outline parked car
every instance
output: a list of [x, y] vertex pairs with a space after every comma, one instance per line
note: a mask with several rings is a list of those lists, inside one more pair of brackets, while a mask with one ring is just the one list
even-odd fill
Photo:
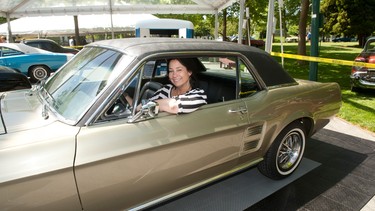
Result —
[[[258, 48], [266, 46], [265, 45], [265, 41], [260, 39], [256, 39], [252, 37], [250, 37], [250, 42], [251, 46], [258, 47]], [[233, 36], [228, 39], [232, 42], [233, 42], [237, 43], [238, 41], [238, 36]], [[248, 45], [248, 40], [245, 36], [242, 40], [242, 44]]]
[[[337, 83], [324, 83], [293, 79], [271, 55], [258, 48], [226, 42], [207, 40], [160, 38], [130, 38], [101, 41], [87, 45], [71, 60], [58, 71], [30, 92], [22, 91], [1, 93], [0, 150], [0, 196], [0, 209], [26, 210], [31, 208], [39, 210], [114, 210], [143, 209], [172, 198], [255, 165], [266, 176], [275, 179], [282, 179], [292, 174], [300, 163], [309, 137], [328, 123], [341, 107], [341, 92]], [[195, 68], [195, 84], [206, 92], [208, 103], [192, 113], [177, 115], [159, 111], [157, 102], [142, 103], [163, 84], [168, 83], [168, 58], [190, 58]], [[218, 62], [221, 57], [237, 63], [232, 68], [225, 68]], [[133, 103], [129, 105], [124, 93], [133, 97]]]
[[[371, 68], [358, 66], [353, 66], [352, 69], [350, 77], [351, 90], [354, 92], [357, 92], [363, 89], [371, 89], [375, 90], [375, 68]], [[375, 37], [370, 37], [366, 42], [363, 50], [362, 51], [355, 59], [356, 62], [361, 62], [366, 63], [375, 64]]]
[[77, 54], [79, 51], [76, 49], [72, 48], [64, 47], [60, 45], [54, 41], [49, 39], [26, 39], [28, 40], [23, 40], [22, 42], [27, 45], [45, 50], [47, 51], [59, 53], [66, 53]]
[[0, 43], [0, 65], [9, 67], [14, 69], [24, 74], [29, 77], [32, 82], [35, 82], [43, 79], [49, 76], [53, 72], [60, 68], [64, 64], [71, 58], [73, 57], [73, 54], [54, 53], [37, 48], [31, 47], [22, 43]]
[[15, 90], [24, 89], [30, 89], [32, 86], [30, 82], [27, 77], [23, 74], [13, 69], [4, 66], [0, 66], [0, 92]]
[[337, 37], [331, 40], [334, 42], [348, 42], [355, 41], [355, 39], [354, 38], [346, 37]]
[[289, 36], [287, 37], [286, 37], [285, 41], [288, 43], [298, 42], [299, 38], [298, 36]]

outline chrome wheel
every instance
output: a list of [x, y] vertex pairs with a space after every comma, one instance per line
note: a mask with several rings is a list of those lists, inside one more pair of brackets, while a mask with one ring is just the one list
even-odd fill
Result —
[[304, 138], [303, 131], [299, 129], [296, 129], [289, 132], [284, 138], [278, 150], [277, 154], [277, 166], [280, 172], [286, 172], [292, 168], [301, 158], [301, 152], [303, 148], [304, 144]]
[[264, 157], [264, 160], [259, 163], [258, 166], [259, 171], [266, 176], [273, 179], [281, 179], [286, 177], [293, 173], [296, 169], [300, 163], [302, 159], [305, 147], [305, 131], [306, 127], [302, 121], [295, 121], [283, 129], [276, 138], [271, 145]]
[[48, 67], [44, 66], [34, 66], [36, 67], [32, 67], [32, 69], [30, 71], [30, 76], [31, 78], [34, 82], [42, 80], [46, 78], [50, 75], [50, 71]]

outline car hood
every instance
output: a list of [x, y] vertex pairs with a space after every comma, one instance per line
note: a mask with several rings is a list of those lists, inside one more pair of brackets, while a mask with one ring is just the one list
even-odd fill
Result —
[[12, 133], [41, 127], [50, 124], [57, 120], [52, 115], [47, 119], [43, 118], [42, 113], [42, 105], [35, 92], [28, 90], [17, 90], [8, 92], [0, 93], [1, 118], [0, 125], [0, 134]]

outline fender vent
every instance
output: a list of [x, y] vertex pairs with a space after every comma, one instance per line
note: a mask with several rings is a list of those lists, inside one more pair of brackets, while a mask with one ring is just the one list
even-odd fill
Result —
[[263, 138], [262, 137], [263, 130], [264, 128], [264, 124], [263, 124], [258, 123], [260, 122], [256, 123], [245, 129], [244, 133], [242, 149], [242, 154], [246, 154], [252, 152], [253, 152], [259, 149]]
[[254, 149], [258, 146], [259, 140], [255, 140], [255, 141], [248, 142], [244, 144], [244, 146], [243, 150], [245, 151], [249, 150]]
[[263, 126], [264, 125], [259, 125], [254, 127], [248, 128], [247, 129], [247, 136], [249, 137], [255, 135], [261, 134]]

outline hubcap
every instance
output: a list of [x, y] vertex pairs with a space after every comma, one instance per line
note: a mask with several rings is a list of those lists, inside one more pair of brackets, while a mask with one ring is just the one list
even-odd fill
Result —
[[45, 69], [41, 68], [38, 68], [34, 70], [33, 74], [36, 79], [41, 80], [47, 77], [47, 73]]
[[280, 169], [281, 170], [287, 170], [291, 168], [298, 160], [299, 159], [302, 147], [302, 138], [300, 133], [295, 131], [293, 131], [287, 135], [282, 142], [282, 143], [279, 149], [278, 154], [277, 162]]

